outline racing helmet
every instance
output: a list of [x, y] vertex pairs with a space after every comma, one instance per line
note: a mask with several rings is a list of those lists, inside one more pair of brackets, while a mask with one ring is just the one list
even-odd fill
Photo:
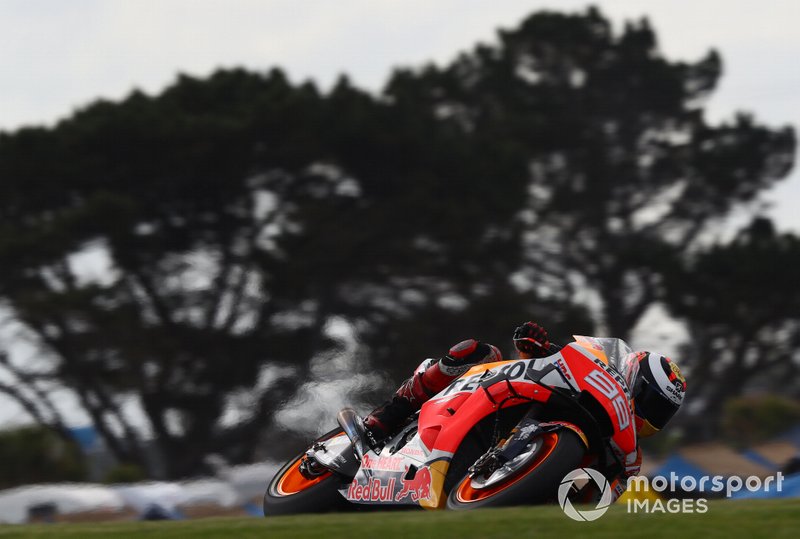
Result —
[[639, 365], [638, 373], [635, 380], [632, 394], [633, 398], [638, 436], [643, 437], [651, 436], [663, 428], [681, 406], [684, 398], [686, 387], [685, 379], [676, 363], [664, 356], [652, 352], [643, 351], [634, 353]]

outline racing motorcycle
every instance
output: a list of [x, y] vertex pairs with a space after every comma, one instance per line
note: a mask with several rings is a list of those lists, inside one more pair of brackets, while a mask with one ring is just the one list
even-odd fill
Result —
[[285, 464], [269, 483], [263, 503], [265, 516], [346, 509], [364, 505], [415, 505], [431, 509], [465, 509], [483, 507], [553, 502], [563, 477], [577, 467], [590, 466], [603, 472], [610, 482], [624, 469], [624, 455], [635, 450], [637, 442], [630, 391], [639, 367], [628, 345], [620, 339], [575, 336], [575, 341], [544, 358], [507, 360], [475, 366], [429, 400], [398, 432], [377, 446], [371, 445], [360, 418], [351, 408], [338, 412], [338, 427], [316, 439], [306, 450]]

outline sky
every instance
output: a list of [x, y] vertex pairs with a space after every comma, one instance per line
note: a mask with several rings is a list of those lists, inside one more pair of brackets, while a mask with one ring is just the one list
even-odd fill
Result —
[[[494, 42], [497, 28], [514, 28], [525, 16], [537, 10], [584, 11], [590, 2], [579, 0], [68, 0], [0, 0], [0, 130], [10, 131], [26, 125], [49, 125], [98, 98], [121, 99], [135, 88], [157, 94], [181, 72], [202, 77], [221, 67], [243, 66], [260, 72], [279, 65], [296, 82], [312, 78], [323, 88], [329, 88], [338, 75], [345, 72], [356, 85], [378, 93], [394, 67], [417, 67], [431, 61], [443, 65], [478, 42]], [[713, 46], [725, 60], [722, 83], [707, 105], [707, 115], [712, 124], [731, 118], [736, 111], [753, 112], [758, 120], [774, 127], [790, 124], [800, 127], [800, 71], [797, 67], [800, 50], [800, 0], [597, 0], [593, 3], [620, 28], [624, 21], [647, 16], [658, 35], [661, 51], [669, 60], [698, 60]], [[781, 229], [800, 232], [800, 172], [796, 171], [764, 197]], [[0, 416], [0, 423], [15, 411], [8, 407]]]

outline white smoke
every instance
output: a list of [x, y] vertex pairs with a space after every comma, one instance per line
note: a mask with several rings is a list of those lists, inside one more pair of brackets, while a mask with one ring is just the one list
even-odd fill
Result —
[[342, 318], [333, 318], [326, 323], [325, 332], [328, 337], [335, 340], [339, 345], [333, 354], [322, 354], [312, 359], [310, 372], [312, 376], [299, 390], [296, 396], [287, 403], [276, 415], [277, 423], [288, 430], [304, 434], [316, 435], [331, 429], [335, 426], [336, 413], [341, 409], [348, 406], [363, 412], [369, 411], [367, 403], [354, 400], [359, 393], [385, 385], [380, 375], [372, 371], [366, 361], [361, 357], [359, 344], [353, 326]]

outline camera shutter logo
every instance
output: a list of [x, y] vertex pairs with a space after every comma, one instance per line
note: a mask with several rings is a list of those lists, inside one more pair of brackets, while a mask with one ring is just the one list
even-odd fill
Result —
[[[579, 468], [570, 472], [563, 478], [558, 490], [557, 498], [560, 505], [565, 514], [572, 519], [578, 521], [592, 521], [601, 517], [608, 509], [612, 502], [612, 495], [610, 486], [604, 475], [598, 471], [591, 468]], [[600, 500], [595, 509], [579, 511], [572, 504], [568, 497], [572, 486], [576, 480], [584, 480], [584, 478], [594, 482], [602, 493]]]

